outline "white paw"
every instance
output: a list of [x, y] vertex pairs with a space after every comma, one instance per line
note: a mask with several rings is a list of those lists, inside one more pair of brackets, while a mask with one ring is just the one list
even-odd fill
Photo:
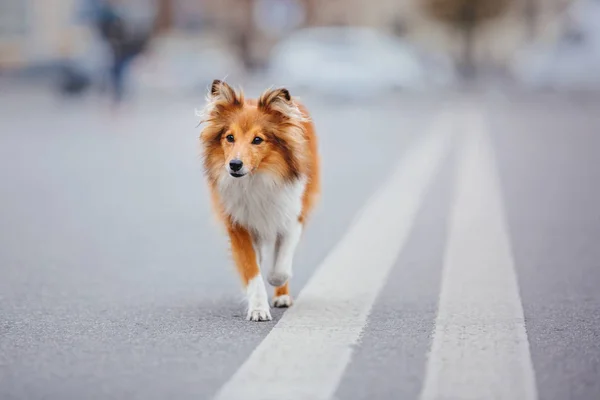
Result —
[[292, 297], [288, 295], [282, 295], [274, 297], [273, 302], [274, 307], [279, 308], [285, 308], [289, 307], [293, 304]]
[[257, 309], [249, 309], [248, 312], [247, 316], [247, 320], [252, 321], [268, 321], [272, 320], [271, 313], [270, 315], [270, 310], [267, 308], [261, 308]]
[[260, 273], [258, 276], [250, 280], [247, 286], [248, 306], [247, 320], [254, 321], [268, 321], [272, 319], [270, 312], [266, 290]]
[[272, 270], [267, 277], [268, 283], [274, 287], [278, 287], [283, 285], [290, 279], [292, 275], [291, 272], [284, 271], [278, 270]]

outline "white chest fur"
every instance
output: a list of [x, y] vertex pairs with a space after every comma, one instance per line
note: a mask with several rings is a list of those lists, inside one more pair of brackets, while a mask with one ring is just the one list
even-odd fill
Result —
[[220, 179], [218, 187], [225, 212], [237, 223], [245, 227], [264, 238], [272, 238], [286, 231], [296, 221], [302, 210], [302, 198], [306, 184], [306, 179], [302, 178], [289, 183], [279, 183], [268, 174], [263, 173], [239, 178], [224, 176]]

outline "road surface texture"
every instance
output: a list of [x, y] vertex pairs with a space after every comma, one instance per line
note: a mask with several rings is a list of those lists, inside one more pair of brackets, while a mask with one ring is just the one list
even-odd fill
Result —
[[158, 99], [141, 101], [115, 116], [93, 100], [62, 101], [42, 93], [17, 90], [0, 97], [0, 400], [135, 399], [301, 400], [417, 399], [600, 400], [600, 113], [599, 99], [550, 95], [483, 94], [387, 98], [369, 105], [307, 97], [318, 130], [323, 164], [323, 196], [297, 252], [292, 289], [297, 303], [287, 311], [275, 310], [273, 322], [246, 322], [242, 290], [228, 254], [226, 238], [212, 216], [202, 175], [194, 110], [200, 101]]

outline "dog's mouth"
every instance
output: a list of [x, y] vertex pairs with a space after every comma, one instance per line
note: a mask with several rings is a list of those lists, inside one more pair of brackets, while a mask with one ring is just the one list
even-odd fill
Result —
[[230, 172], [230, 174], [231, 176], [236, 178], [240, 178], [246, 175], [246, 173]]

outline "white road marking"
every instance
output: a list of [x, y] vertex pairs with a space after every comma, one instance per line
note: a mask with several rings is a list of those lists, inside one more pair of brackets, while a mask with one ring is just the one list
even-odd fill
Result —
[[302, 291], [294, 305], [282, 318], [231, 379], [221, 389], [215, 398], [219, 400], [271, 400], [315, 400], [331, 398], [351, 357], [352, 347], [357, 342], [373, 303], [408, 236], [417, 212], [428, 185], [435, 175], [451, 142], [452, 127], [449, 121], [450, 114], [444, 113], [434, 120], [432, 131], [414, 145], [400, 163], [388, 182], [368, 203], [347, 233], [319, 267]]
[[465, 139], [457, 171], [456, 190], [451, 216], [436, 326], [421, 399], [466, 399], [531, 400], [537, 398], [535, 380], [516, 275], [511, 252], [493, 153], [485, 127], [483, 115], [474, 109], [467, 109], [467, 114], [463, 116]]

